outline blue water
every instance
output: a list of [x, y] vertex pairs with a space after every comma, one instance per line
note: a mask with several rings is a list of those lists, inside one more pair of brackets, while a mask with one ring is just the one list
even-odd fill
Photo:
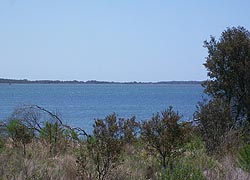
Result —
[[6, 84], [0, 84], [0, 120], [6, 119], [10, 116], [14, 109], [26, 104], [36, 104], [54, 112], [59, 112], [61, 118], [67, 123], [74, 126], [78, 126], [86, 129], [90, 132], [95, 118], [104, 118], [105, 116], [114, 112], [120, 117], [130, 117], [135, 114], [137, 120], [144, 120], [150, 118], [152, 114], [165, 109], [170, 105], [183, 116], [183, 120], [188, 120], [192, 118], [197, 102], [202, 100], [203, 92], [203, 88], [197, 84], [180, 84], [176, 85], [172, 84], [164, 84], [159, 85], [153, 84], [91, 84], [78, 85], [60, 84], [34, 84], [30, 85], [26, 84], [14, 84], [10, 85]]

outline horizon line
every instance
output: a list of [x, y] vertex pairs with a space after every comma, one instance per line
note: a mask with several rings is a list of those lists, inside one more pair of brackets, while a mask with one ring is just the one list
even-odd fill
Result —
[[135, 83], [142, 84], [151, 84], [170, 83], [201, 83], [205, 81], [206, 80], [170, 80], [152, 81], [115, 81], [97, 80], [85, 80], [87, 81], [79, 80], [54, 80], [46, 79], [36, 80], [22, 79], [14, 79], [4, 78], [0, 78], [0, 83], [86, 83], [91, 84], [89, 83], [96, 84], [94, 83], [98, 84], [103, 83], [103, 84], [107, 83], [112, 84], [110, 83], [116, 84], [114, 83], [121, 84], [137, 84]]

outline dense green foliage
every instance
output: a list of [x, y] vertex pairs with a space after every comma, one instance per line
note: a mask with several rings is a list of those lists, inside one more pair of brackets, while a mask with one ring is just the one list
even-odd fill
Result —
[[[194, 115], [195, 120], [198, 125], [201, 135], [206, 144], [207, 151], [212, 154], [221, 152], [225, 145], [230, 146], [238, 141], [243, 140], [247, 143], [249, 142], [249, 137], [250, 107], [250, 33], [244, 27], [233, 27], [231, 28], [227, 28], [224, 32], [223, 31], [218, 41], [213, 37], [211, 37], [210, 41], [205, 41], [204, 46], [208, 51], [208, 55], [204, 64], [204, 65], [208, 71], [208, 75], [209, 79], [203, 83], [206, 93], [210, 96], [210, 100], [199, 104], [197, 110]], [[231, 140], [233, 143], [229, 143]]]
[[245, 119], [250, 122], [250, 59], [250, 33], [245, 28], [241, 27], [234, 28], [229, 28], [222, 33], [220, 38], [217, 42], [213, 36], [210, 41], [205, 41], [204, 45], [208, 50], [208, 55], [206, 63], [204, 64], [208, 71], [208, 76], [211, 78], [203, 84], [206, 89], [205, 91], [214, 98], [223, 98], [227, 103], [231, 105], [232, 110], [232, 114], [236, 120], [240, 121], [240, 123], [243, 123]]
[[194, 166], [186, 165], [187, 164], [176, 163], [174, 168], [170, 171], [171, 170], [167, 169], [162, 173], [161, 178], [164, 180], [178, 180], [182, 179], [191, 180], [203, 180], [204, 178], [201, 171]]
[[250, 172], [250, 145], [248, 144], [244, 145], [239, 151], [238, 156], [238, 165], [243, 169], [248, 172]]

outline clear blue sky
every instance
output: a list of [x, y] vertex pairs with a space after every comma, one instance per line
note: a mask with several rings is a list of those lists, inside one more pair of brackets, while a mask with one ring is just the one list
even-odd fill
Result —
[[203, 47], [203, 41], [207, 39], [212, 35], [219, 37], [221, 32], [227, 27], [242, 26], [250, 30], [250, 0], [191, 0], [187, 1], [147, 0], [101, 0], [97, 1], [89, 0], [0, 0], [0, 77], [6, 78], [29, 79], [92, 80], [123, 81], [151, 81], [174, 80], [206, 80], [206, 71], [203, 66], [207, 52]]

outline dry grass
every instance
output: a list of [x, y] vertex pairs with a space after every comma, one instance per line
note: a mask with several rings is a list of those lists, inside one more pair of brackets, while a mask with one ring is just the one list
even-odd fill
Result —
[[250, 178], [250, 177], [249, 173], [245, 172], [241, 169], [236, 166], [235, 167], [234, 160], [230, 159], [229, 157], [225, 157], [224, 161], [219, 164], [219, 166], [217, 166], [217, 168], [210, 169], [203, 172], [204, 177], [208, 180], [222, 180], [220, 179], [227, 180], [249, 180]]
[[10, 146], [5, 149], [0, 155], [0, 159], [1, 163], [0, 168], [0, 179], [9, 180], [13, 179], [17, 180], [32, 179], [41, 179], [45, 180], [58, 179], [62, 180], [77, 179], [77, 175], [76, 160], [74, 156], [69, 154], [60, 154], [54, 158], [50, 157], [48, 147], [44, 144], [38, 141], [34, 141], [27, 146], [27, 154], [28, 155], [24, 156], [21, 149], [17, 147], [14, 148]]
[[[89, 180], [96, 179], [93, 165], [89, 159], [85, 159], [88, 161], [88, 166], [82, 168], [77, 162], [78, 155], [76, 152], [81, 150], [79, 144], [73, 143], [67, 143], [62, 152], [58, 153], [55, 157], [50, 157], [49, 148], [46, 143], [42, 142], [38, 139], [34, 139], [31, 143], [27, 145], [27, 153], [25, 157], [21, 148], [12, 146], [11, 140], [5, 143], [5, 149], [0, 154], [0, 180], [22, 180], [26, 179], [33, 180], [39, 179], [46, 180], [79, 180], [77, 179]], [[120, 158], [120, 163], [115, 167], [112, 170], [106, 177], [107, 180], [133, 180], [156, 179], [162, 179], [162, 173], [164, 173], [163, 169], [161, 169], [154, 155], [145, 150], [143, 146], [139, 144], [134, 146], [130, 145], [126, 146]], [[226, 154], [216, 161], [216, 157], [209, 157], [206, 153], [204, 147], [198, 147], [200, 148], [184, 153], [180, 158], [183, 167], [191, 166], [194, 167], [200, 171], [205, 179], [210, 180], [222, 180], [220, 179], [229, 180], [246, 180], [250, 179], [249, 173], [245, 172], [237, 166], [235, 156], [231, 154]], [[81, 169], [82, 170], [87, 173], [84, 174], [80, 173]]]

